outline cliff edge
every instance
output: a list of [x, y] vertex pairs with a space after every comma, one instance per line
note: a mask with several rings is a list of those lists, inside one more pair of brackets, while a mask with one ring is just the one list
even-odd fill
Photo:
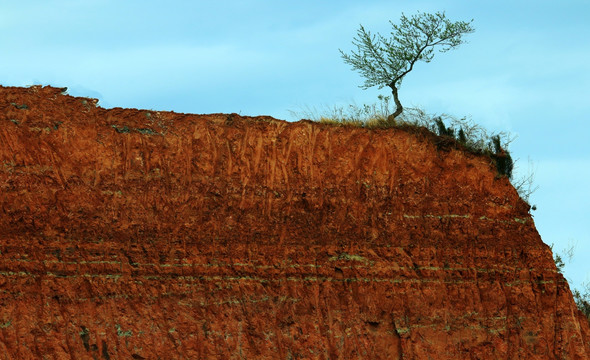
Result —
[[589, 359], [590, 331], [587, 321], [577, 309], [566, 281], [556, 269], [550, 248], [542, 242], [527, 207], [506, 178], [498, 176], [490, 159], [450, 147], [441, 149], [432, 133], [419, 129], [374, 130], [328, 126], [307, 121], [290, 123], [267, 117], [244, 117], [233, 114], [194, 115], [130, 109], [102, 109], [92, 99], [71, 97], [58, 88], [35, 86], [28, 88], [0, 87], [0, 359], [54, 358], [59, 359], [254, 359]]

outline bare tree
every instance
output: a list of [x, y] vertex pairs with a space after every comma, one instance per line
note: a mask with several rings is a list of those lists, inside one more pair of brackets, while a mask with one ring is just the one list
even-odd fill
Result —
[[438, 12], [434, 14], [420, 13], [409, 18], [402, 14], [399, 26], [390, 21], [393, 28], [390, 39], [379, 34], [373, 35], [361, 25], [353, 42], [357, 49], [348, 54], [340, 50], [342, 57], [346, 63], [351, 65], [354, 70], [358, 70], [365, 79], [365, 83], [361, 87], [365, 89], [376, 85], [380, 88], [387, 86], [391, 88], [396, 109], [392, 115], [394, 119], [401, 114], [403, 110], [398, 94], [398, 89], [401, 85], [403, 79], [414, 67], [415, 63], [419, 61], [430, 62], [434, 56], [434, 50], [437, 46], [442, 53], [455, 48], [464, 42], [462, 38], [463, 35], [475, 31], [470, 24], [474, 21], [466, 22], [460, 21], [452, 22], [446, 18], [444, 12]]

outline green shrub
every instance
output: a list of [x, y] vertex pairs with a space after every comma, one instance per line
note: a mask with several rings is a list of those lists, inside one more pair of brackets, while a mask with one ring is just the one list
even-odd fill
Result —
[[465, 145], [467, 143], [467, 139], [464, 131], [462, 127], [459, 129], [458, 136], [458, 140], [461, 144]]
[[512, 172], [514, 167], [514, 163], [511, 156], [509, 152], [502, 147], [501, 140], [499, 135], [491, 136], [491, 140], [493, 147], [494, 153], [492, 157], [495, 161], [498, 173], [501, 175], [507, 176], [510, 179], [512, 179]]
[[454, 137], [454, 131], [452, 127], [446, 127], [441, 117], [439, 116], [434, 119], [438, 132], [438, 136], [447, 136], [455, 138]]
[[505, 152], [499, 154], [495, 154], [494, 157], [498, 173], [501, 175], [507, 176], [510, 179], [512, 179], [512, 173], [514, 165], [512, 158], [509, 152], [505, 151]]

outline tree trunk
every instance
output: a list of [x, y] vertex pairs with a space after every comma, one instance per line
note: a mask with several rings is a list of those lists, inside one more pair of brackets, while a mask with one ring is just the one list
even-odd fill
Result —
[[396, 85], [392, 83], [388, 86], [392, 89], [393, 99], [395, 103], [396, 107], [396, 109], [392, 116], [394, 119], [398, 117], [403, 111], [403, 108], [398, 96], [398, 91]]

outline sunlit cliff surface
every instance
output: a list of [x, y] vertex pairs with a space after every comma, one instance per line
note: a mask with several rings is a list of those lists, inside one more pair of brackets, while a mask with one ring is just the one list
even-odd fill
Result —
[[332, 127], [306, 121], [290, 123], [266, 117], [243, 117], [233, 114], [194, 115], [130, 109], [102, 109], [91, 99], [70, 97], [57, 88], [36, 86], [29, 88], [0, 87], [0, 359], [517, 359], [587, 359], [590, 355], [590, 328], [577, 309], [566, 281], [556, 270], [549, 247], [542, 242], [527, 207], [505, 177], [499, 177], [489, 157], [473, 155], [453, 146], [440, 149], [435, 136], [423, 130]]

